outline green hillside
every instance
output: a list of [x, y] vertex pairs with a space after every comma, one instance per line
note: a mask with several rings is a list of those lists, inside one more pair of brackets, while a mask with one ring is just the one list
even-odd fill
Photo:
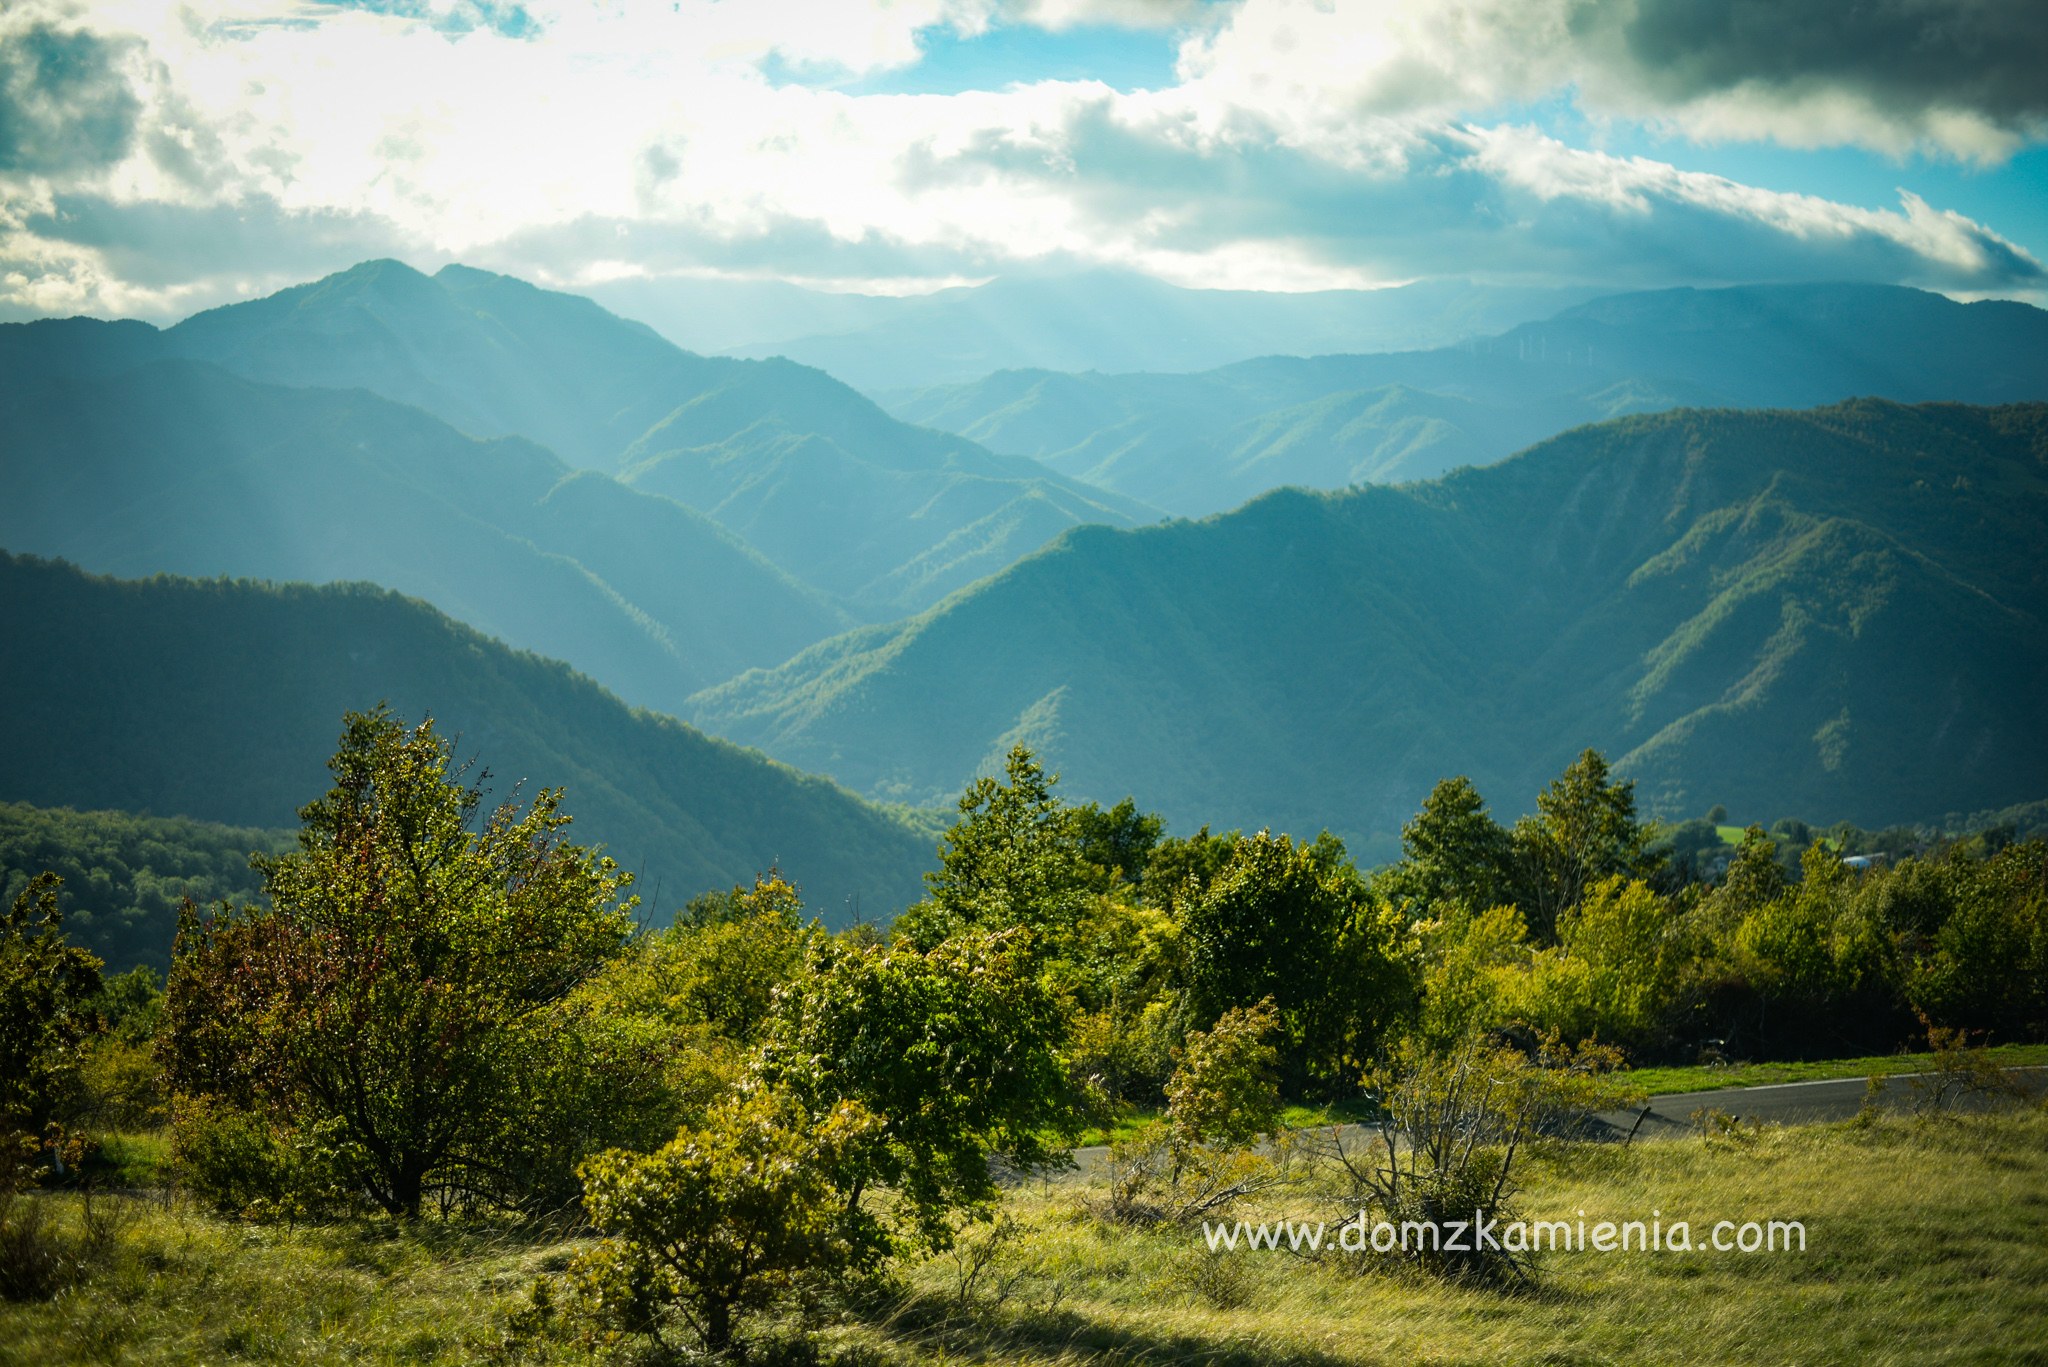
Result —
[[932, 838], [823, 780], [801, 775], [658, 714], [632, 709], [568, 666], [504, 647], [416, 601], [370, 586], [317, 587], [167, 578], [119, 582], [30, 557], [0, 556], [0, 620], [8, 624], [8, 649], [0, 655], [0, 800], [85, 809], [107, 808], [263, 828], [295, 826], [297, 808], [320, 794], [343, 713], [385, 701], [410, 719], [430, 714], [491, 774], [494, 793], [563, 785], [579, 841], [601, 844], [642, 878], [639, 890], [659, 920], [699, 891], [736, 884], [777, 863], [822, 914], [838, 920], [854, 897], [865, 914], [881, 916], [917, 897]]
[[197, 315], [161, 335], [166, 353], [207, 360], [252, 379], [297, 386], [356, 387], [426, 410], [473, 437], [518, 436], [540, 443], [575, 465], [613, 473], [711, 516], [770, 555], [784, 570], [872, 619], [912, 612], [1031, 551], [1067, 527], [1086, 521], [1125, 526], [1157, 515], [1135, 501], [1090, 487], [1021, 457], [994, 455], [957, 436], [906, 425], [825, 373], [784, 360], [747, 361], [694, 355], [580, 297], [550, 292], [508, 277], [451, 265], [430, 278], [395, 261], [373, 261], [317, 282]]
[[699, 695], [701, 723], [873, 794], [926, 803], [953, 791], [1018, 739], [1040, 751], [1079, 799], [1135, 795], [1176, 822], [1367, 834], [1393, 832], [1441, 775], [1464, 772], [1504, 800], [1534, 791], [1587, 744], [1614, 755], [1655, 813], [1692, 816], [1711, 803], [1876, 826], [2031, 799], [2048, 769], [2048, 630], [2048, 408], [1901, 407], [1870, 400], [1804, 413], [1671, 412], [1571, 432], [1505, 463], [1421, 485], [1321, 495], [1282, 490], [1227, 516], [1123, 532], [1084, 528], [993, 580], [901, 626], [855, 632]]
[[[519, 439], [475, 440], [422, 412], [363, 393], [254, 384], [201, 362], [166, 360], [105, 374], [34, 376], [0, 365], [0, 413], [11, 438], [0, 446], [0, 544], [114, 574], [244, 575], [284, 581], [369, 580], [414, 596], [517, 646], [573, 662], [635, 703], [673, 710], [687, 694], [750, 667], [770, 665], [851, 623], [844, 614], [698, 513], [595, 472], [574, 472], [547, 451]], [[120, 330], [80, 321], [21, 329], [62, 332], [112, 343]]]
[[291, 831], [236, 827], [178, 817], [154, 817], [119, 811], [85, 811], [0, 801], [0, 895], [10, 903], [36, 874], [50, 870], [65, 879], [60, 894], [67, 937], [101, 957], [114, 973], [142, 964], [165, 971], [182, 900], [208, 905], [224, 900], [241, 903], [257, 899], [262, 881], [248, 866], [252, 852], [281, 853], [294, 842]]
[[1197, 516], [1234, 507], [1268, 489], [1291, 484], [1320, 488], [1434, 477], [1459, 465], [1488, 463], [1580, 423], [1681, 406], [1804, 407], [1872, 395], [1907, 401], [2010, 402], [2048, 398], [2048, 313], [2009, 300], [1960, 304], [1936, 294], [1893, 286], [1824, 284], [1660, 291], [1599, 299], [1502, 334], [1429, 351], [1256, 359], [1196, 374], [1063, 374], [1021, 370], [890, 397], [892, 411], [907, 420], [954, 431], [996, 450], [1035, 457], [1062, 471], [1175, 512]]

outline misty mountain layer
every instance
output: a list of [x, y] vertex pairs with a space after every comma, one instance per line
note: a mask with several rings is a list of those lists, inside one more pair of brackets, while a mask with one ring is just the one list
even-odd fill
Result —
[[1543, 438], [1585, 423], [1684, 406], [1802, 408], [1857, 397], [1997, 403], [2048, 398], [2048, 313], [2008, 300], [1960, 304], [1933, 293], [1879, 285], [1787, 285], [1651, 292], [1602, 298], [1498, 335], [1436, 350], [1389, 354], [1262, 358], [1194, 375], [999, 373], [970, 383], [886, 396], [897, 416], [967, 436], [993, 449], [1031, 456], [1067, 473], [1178, 513], [1195, 516], [1226, 510], [1277, 486], [1332, 488], [1434, 477], [1458, 466], [1489, 464]]
[[362, 389], [424, 410], [472, 437], [518, 436], [545, 446], [573, 466], [605, 471], [706, 514], [760, 549], [789, 573], [872, 621], [914, 611], [1007, 564], [1079, 521], [1126, 525], [1156, 518], [1154, 511], [1014, 456], [997, 456], [960, 437], [905, 425], [829, 375], [785, 360], [750, 361], [694, 355], [578, 296], [549, 292], [510, 278], [452, 265], [429, 278], [397, 262], [379, 261], [262, 299], [198, 314], [162, 335], [164, 348], [268, 383]]
[[[69, 375], [0, 364], [0, 546], [69, 559], [93, 571], [133, 576], [164, 572], [320, 582], [364, 579], [413, 595], [510, 644], [573, 662], [634, 702], [673, 711], [689, 693], [750, 667], [774, 664], [853, 620], [698, 512], [595, 471], [573, 471], [545, 449], [516, 438], [473, 440], [421, 411], [362, 392], [256, 384], [192, 360], [157, 360], [129, 369], [77, 366]], [[19, 328], [19, 340], [96, 355], [115, 349], [122, 328], [74, 319]]]

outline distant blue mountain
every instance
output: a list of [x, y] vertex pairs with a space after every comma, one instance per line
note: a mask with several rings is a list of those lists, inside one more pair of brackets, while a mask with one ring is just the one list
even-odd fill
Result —
[[1496, 335], [1434, 350], [1382, 354], [1260, 358], [1194, 375], [1008, 372], [888, 398], [898, 417], [964, 435], [992, 449], [1035, 458], [1069, 474], [1185, 516], [1223, 511], [1276, 486], [1331, 488], [1434, 477], [1459, 466], [1486, 464], [1567, 428], [1626, 414], [1690, 407], [1805, 407], [1857, 397], [1997, 403], [2048, 398], [2048, 312], [2010, 301], [1957, 303], [1937, 294], [1876, 284], [1805, 284], [1639, 293], [1596, 300]]

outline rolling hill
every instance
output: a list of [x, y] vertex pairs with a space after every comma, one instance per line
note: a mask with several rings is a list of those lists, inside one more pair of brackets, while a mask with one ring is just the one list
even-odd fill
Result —
[[210, 362], [246, 378], [274, 384], [361, 389], [427, 411], [470, 437], [525, 437], [575, 466], [611, 473], [705, 513], [766, 552], [787, 572], [873, 621], [920, 609], [1081, 521], [1128, 525], [1158, 516], [1141, 503], [1094, 488], [1021, 457], [995, 455], [959, 437], [906, 425], [828, 374], [785, 360], [752, 361], [694, 355], [584, 299], [458, 265], [429, 277], [395, 261], [372, 261], [319, 281], [196, 315], [159, 335], [163, 353]]
[[[853, 621], [701, 514], [593, 471], [573, 471], [544, 449], [517, 438], [473, 440], [423, 412], [364, 393], [252, 383], [201, 362], [176, 359], [35, 376], [24, 366], [0, 364], [0, 546], [69, 559], [93, 571], [133, 576], [164, 572], [306, 581], [369, 580], [413, 595], [511, 644], [571, 661], [636, 703], [673, 711], [689, 693], [751, 667], [773, 664]], [[31, 342], [47, 336], [81, 354], [118, 354], [126, 328], [75, 320], [25, 326], [16, 336]]]
[[1130, 792], [1184, 829], [1196, 822], [1387, 837], [1441, 776], [1465, 772], [1501, 804], [1524, 801], [1587, 744], [1607, 751], [1657, 814], [1690, 815], [1717, 801], [1745, 811], [1798, 811], [1870, 826], [2028, 799], [2048, 771], [2048, 561], [2048, 407], [1908, 406], [1862, 401], [1803, 413], [1683, 411], [1580, 428], [1495, 466], [1459, 471], [1435, 483], [1324, 494], [1280, 490], [1226, 516], [1127, 531], [1084, 528], [969, 592], [899, 626], [860, 629], [699, 695], [692, 715], [703, 724], [871, 794], [924, 803], [954, 791], [1018, 740], [1037, 748], [1077, 797], [1112, 800]]
[[1462, 465], [1487, 464], [1570, 426], [1677, 407], [1807, 407], [1859, 396], [1994, 404], [2048, 398], [2048, 312], [2005, 300], [1958, 304], [1939, 295], [1887, 285], [1818, 284], [1646, 292], [1598, 299], [1496, 336], [1434, 350], [1372, 355], [1262, 358], [1193, 375], [1002, 372], [971, 383], [884, 396], [892, 411], [909, 421], [954, 431], [996, 450], [1030, 456], [1082, 479], [1188, 516], [1224, 511], [1275, 486], [1323, 488], [1430, 478]]
[[632, 709], [568, 666], [510, 649], [412, 599], [366, 585], [318, 587], [162, 577], [131, 581], [89, 576], [66, 564], [0, 554], [0, 615], [9, 645], [0, 655], [0, 799], [48, 807], [112, 809], [263, 828], [296, 826], [296, 809], [321, 793], [343, 712], [385, 701], [409, 720], [428, 714], [491, 774], [490, 788], [500, 799], [541, 785], [565, 787], [576, 840], [601, 844], [638, 873], [648, 913], [662, 921], [695, 892], [742, 883], [778, 863], [827, 919], [843, 922], [851, 905], [879, 918], [917, 898], [932, 835], [835, 787], [653, 713]]

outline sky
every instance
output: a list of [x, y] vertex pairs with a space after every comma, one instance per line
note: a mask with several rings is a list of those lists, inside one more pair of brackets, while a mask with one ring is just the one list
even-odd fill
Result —
[[385, 255], [428, 269], [456, 260], [564, 288], [635, 276], [773, 278], [834, 290], [901, 294], [1032, 271], [1120, 267], [1189, 287], [1288, 290], [1376, 287], [1429, 279], [1631, 288], [1853, 278], [2048, 304], [2048, 5], [2036, 0], [657, 0], [6, 0], [0, 7], [0, 317], [88, 314], [167, 320]]

